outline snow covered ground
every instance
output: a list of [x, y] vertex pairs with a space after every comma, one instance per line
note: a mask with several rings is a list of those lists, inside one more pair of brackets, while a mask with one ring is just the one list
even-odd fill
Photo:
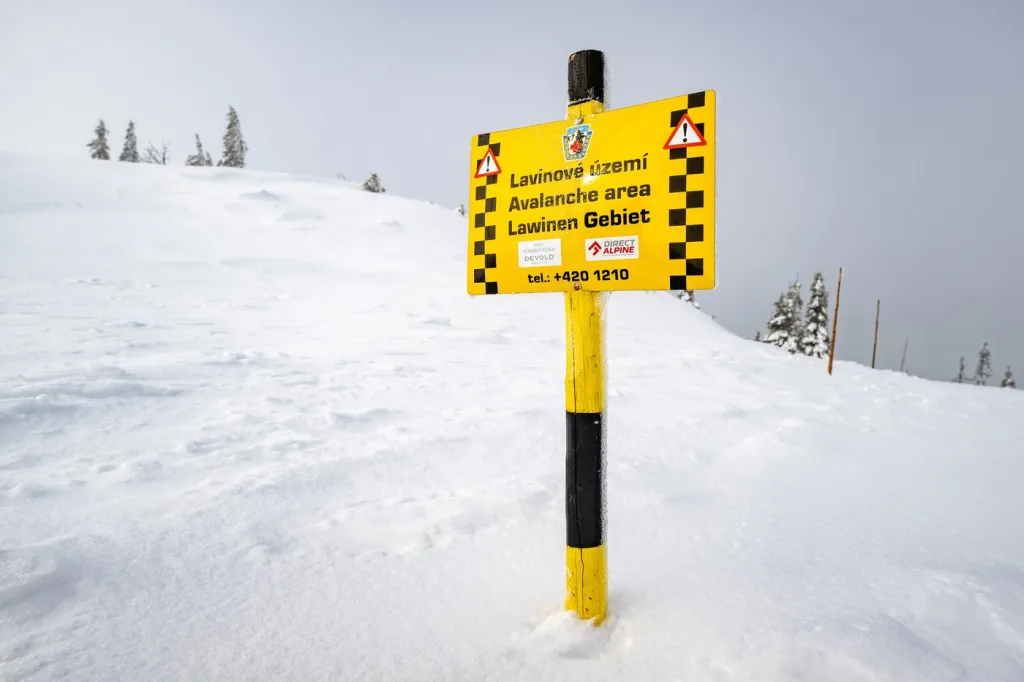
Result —
[[564, 558], [563, 316], [559, 295], [471, 298], [464, 293], [465, 220], [447, 208], [358, 190], [340, 181], [211, 168], [157, 167], [0, 154], [0, 680], [576, 680], [1020, 682], [1024, 674], [1024, 392], [929, 382], [840, 362], [830, 378], [823, 364], [733, 336], [703, 314], [663, 293], [614, 294], [608, 311], [610, 619], [597, 630], [562, 613]]

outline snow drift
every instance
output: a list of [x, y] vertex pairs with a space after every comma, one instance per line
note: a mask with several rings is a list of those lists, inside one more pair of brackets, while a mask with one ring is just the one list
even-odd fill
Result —
[[362, 191], [339, 181], [214, 168], [160, 167], [1, 154], [0, 176], [0, 678], [75, 680], [746, 680], [1019, 682], [1024, 676], [1024, 398], [1019, 391], [929, 382], [840, 362], [830, 378], [823, 363], [737, 338], [691, 307], [663, 293], [614, 294], [608, 312], [610, 618], [597, 630], [562, 613], [564, 546], [563, 317], [559, 295], [471, 298], [464, 294], [465, 220], [448, 208]]

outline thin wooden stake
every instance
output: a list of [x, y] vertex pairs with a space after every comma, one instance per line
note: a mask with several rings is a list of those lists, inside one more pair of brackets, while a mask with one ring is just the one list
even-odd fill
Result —
[[836, 342], [837, 322], [838, 322], [840, 295], [843, 268], [840, 266], [836, 295], [836, 299], [833, 320], [833, 327], [830, 341], [830, 345], [828, 367], [828, 374], [832, 374], [834, 354]]
[[905, 365], [907, 353], [907, 349], [909, 342], [909, 337], [905, 341], [903, 352], [903, 356], [901, 362], [900, 368], [900, 372], [904, 372]]
[[874, 369], [876, 365], [876, 358], [878, 334], [879, 325], [880, 303], [880, 299], [878, 299], [876, 305], [876, 320], [875, 324], [873, 348], [871, 367]]

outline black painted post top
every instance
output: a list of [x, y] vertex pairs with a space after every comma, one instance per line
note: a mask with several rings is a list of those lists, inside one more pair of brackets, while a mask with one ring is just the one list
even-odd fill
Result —
[[569, 58], [568, 67], [568, 104], [571, 105], [586, 101], [593, 100], [604, 103], [605, 99], [605, 72], [604, 53], [599, 50], [583, 50], [572, 54]]

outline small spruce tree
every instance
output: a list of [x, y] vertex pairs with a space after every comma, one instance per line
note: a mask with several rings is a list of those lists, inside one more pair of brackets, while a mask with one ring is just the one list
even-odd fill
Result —
[[204, 151], [199, 135], [195, 133], [196, 148], [196, 152], [190, 155], [186, 158], [185, 165], [190, 166], [212, 166], [213, 164], [212, 159], [208, 151]]
[[797, 338], [792, 334], [795, 325], [791, 292], [780, 294], [774, 305], [774, 312], [767, 324], [767, 335], [762, 339], [764, 343], [774, 345], [794, 353], [797, 349]]
[[103, 119], [100, 119], [97, 126], [94, 131], [95, 137], [87, 146], [91, 151], [91, 158], [101, 160], [109, 160], [110, 156], [109, 145], [107, 139], [108, 132]]
[[227, 117], [228, 122], [226, 131], [223, 137], [222, 157], [217, 166], [245, 168], [245, 158], [248, 148], [243, 138], [237, 113], [234, 107], [229, 106]]
[[700, 309], [700, 304], [695, 299], [693, 290], [685, 289], [687, 290], [681, 290], [670, 292], [675, 296], [681, 300], [691, 303], [695, 308]]
[[1010, 366], [1007, 366], [1003, 377], [1000, 386], [1004, 388], [1016, 388], [1015, 380], [1011, 370]]
[[140, 157], [137, 145], [137, 140], [135, 132], [135, 125], [133, 121], [130, 121], [126, 130], [123, 148], [118, 161], [137, 163], [140, 161]]
[[991, 353], [987, 342], [984, 342], [982, 347], [979, 352], [978, 361], [973, 379], [976, 385], [985, 385], [991, 376]]
[[796, 353], [799, 349], [799, 343], [802, 335], [801, 314], [803, 303], [800, 289], [799, 278], [797, 278], [785, 293], [781, 295], [775, 304], [775, 311], [768, 324], [768, 334], [764, 337], [764, 342], [783, 348], [791, 353]]
[[799, 345], [800, 352], [806, 355], [821, 358], [828, 354], [829, 344], [828, 319], [828, 297], [822, 273], [815, 273], [811, 286], [810, 297], [808, 302], [805, 321], [800, 338]]
[[956, 383], [963, 383], [967, 380], [965, 359], [962, 355], [960, 358], [958, 374], [954, 377], [953, 382]]
[[759, 342], [761, 341], [761, 335], [760, 331], [757, 331], [753, 339], [754, 341]]
[[465, 205], [461, 204], [455, 209], [455, 212], [464, 217], [468, 214], [466, 210]]
[[801, 291], [801, 287], [799, 277], [792, 282], [786, 295], [791, 312], [791, 319], [790, 336], [792, 337], [794, 348], [793, 353], [799, 350], [799, 341], [803, 334], [802, 324], [803, 308], [803, 301]]
[[376, 172], [371, 174], [362, 184], [362, 188], [367, 191], [377, 193], [385, 193], [386, 191], [381, 184], [380, 180]]

